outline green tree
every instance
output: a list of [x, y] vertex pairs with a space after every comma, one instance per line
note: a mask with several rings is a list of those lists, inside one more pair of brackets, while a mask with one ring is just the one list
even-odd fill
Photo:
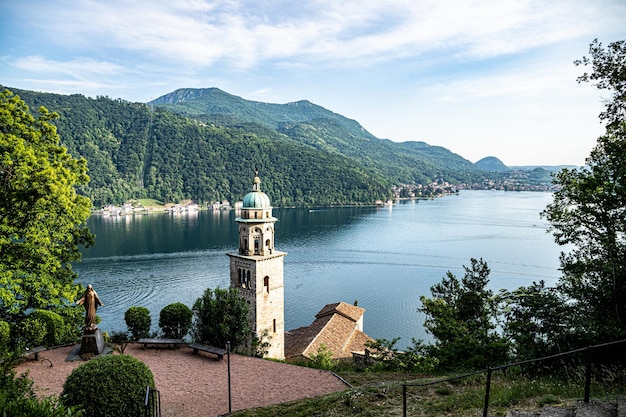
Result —
[[591, 65], [594, 72], [579, 77], [580, 82], [596, 82], [596, 88], [611, 90], [612, 96], [606, 103], [606, 110], [599, 117], [607, 122], [606, 134], [600, 137], [582, 169], [564, 169], [555, 176], [554, 183], [559, 187], [543, 214], [550, 223], [550, 229], [559, 245], [568, 245], [572, 249], [567, 253], [561, 253], [561, 267], [563, 274], [558, 283], [559, 290], [573, 303], [572, 307], [579, 312], [576, 330], [582, 345], [626, 337], [626, 263], [626, 162], [626, 45], [625, 41], [611, 43], [605, 50], [597, 40], [590, 45], [590, 57], [575, 62], [579, 65]]
[[124, 318], [128, 328], [128, 330], [133, 340], [137, 340], [141, 338], [149, 337], [151, 322], [151, 318], [149, 310], [145, 307], [141, 306], [131, 306], [125, 313]]
[[223, 348], [229, 340], [233, 349], [247, 341], [250, 335], [250, 328], [248, 320], [248, 304], [240, 297], [237, 288], [220, 289], [218, 286], [214, 291], [209, 288], [205, 290], [204, 294], [193, 304], [194, 320], [192, 331], [193, 337], [195, 341]]
[[422, 351], [429, 356], [438, 360], [441, 369], [477, 369], [504, 363], [508, 358], [509, 347], [507, 342], [496, 330], [498, 314], [497, 303], [492, 291], [487, 289], [490, 270], [485, 262], [481, 260], [471, 259], [471, 268], [464, 266], [465, 274], [460, 281], [450, 272], [437, 284], [431, 287], [432, 298], [420, 297], [422, 305], [418, 310], [427, 316], [424, 325], [426, 329], [435, 339], [433, 344], [423, 345], [420, 341], [415, 342]]
[[183, 338], [188, 332], [191, 326], [193, 317], [193, 311], [184, 304], [178, 302], [166, 306], [161, 310], [159, 320], [159, 325], [165, 338]]
[[[74, 304], [82, 288], [74, 283], [75, 276], [70, 263], [80, 259], [79, 244], [89, 246], [94, 240], [86, 226], [91, 206], [89, 199], [76, 193], [76, 187], [88, 182], [86, 160], [73, 158], [59, 142], [56, 128], [49, 122], [59, 116], [40, 107], [38, 119], [33, 118], [24, 102], [8, 90], [0, 93], [0, 196], [0, 294], [0, 319], [16, 325], [30, 309], [54, 310], [66, 318], [79, 319], [79, 311]], [[62, 310], [74, 310], [63, 315]]]
[[505, 336], [511, 341], [513, 353], [518, 361], [546, 356], [569, 350], [571, 338], [572, 323], [576, 322], [577, 312], [570, 307], [562, 293], [555, 288], [545, 286], [545, 282], [541, 281], [526, 287], [522, 286], [512, 291], [503, 291], [498, 295], [504, 320], [503, 328]]

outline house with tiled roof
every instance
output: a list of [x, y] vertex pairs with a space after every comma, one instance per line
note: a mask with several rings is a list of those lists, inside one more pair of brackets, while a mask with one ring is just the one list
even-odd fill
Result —
[[341, 302], [326, 305], [316, 314], [315, 319], [311, 325], [285, 332], [285, 360], [311, 359], [311, 355], [316, 354], [323, 344], [333, 352], [333, 359], [341, 359], [352, 358], [352, 352], [365, 352], [365, 342], [374, 340], [363, 332], [363, 318], [365, 309], [357, 306]]

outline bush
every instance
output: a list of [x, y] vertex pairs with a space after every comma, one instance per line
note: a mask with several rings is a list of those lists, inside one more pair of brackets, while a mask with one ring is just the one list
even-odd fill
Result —
[[66, 328], [64, 320], [60, 315], [52, 311], [38, 309], [30, 313], [28, 317], [30, 319], [34, 319], [44, 324], [45, 328], [45, 333], [42, 342], [45, 346], [50, 347], [63, 344], [67, 341], [66, 334]]
[[95, 358], [78, 367], [69, 375], [64, 384], [61, 396], [63, 404], [67, 406], [81, 406], [88, 417], [112, 417], [141, 416], [143, 411], [145, 394], [147, 386], [155, 387], [152, 372], [144, 363], [128, 355], [108, 355]]
[[47, 334], [47, 328], [45, 323], [38, 319], [29, 315], [27, 318], [20, 323], [17, 330], [18, 336], [17, 344], [22, 347], [27, 347], [42, 345]]
[[181, 339], [188, 333], [192, 323], [193, 313], [191, 309], [184, 304], [178, 302], [166, 306], [161, 310], [159, 320], [159, 326], [161, 329], [165, 338], [172, 338]]
[[139, 306], [131, 306], [125, 313], [124, 317], [129, 331], [133, 340], [136, 340], [140, 338], [149, 337], [151, 321], [150, 313], [147, 308]]
[[0, 351], [5, 351], [8, 346], [10, 339], [10, 325], [5, 321], [0, 320]]
[[322, 343], [319, 347], [316, 353], [312, 353], [310, 356], [312, 367], [320, 369], [331, 370], [335, 368], [335, 363], [333, 360], [333, 354], [332, 350]]
[[73, 407], [67, 407], [60, 404], [58, 397], [49, 397], [37, 398], [33, 390], [33, 381], [28, 378], [26, 374], [16, 376], [15, 371], [3, 368], [0, 377], [0, 416], [7, 416], [42, 417], [63, 417], [80, 416], [82, 413]]
[[130, 338], [127, 332], [118, 331], [114, 331], [110, 333], [109, 341], [115, 344], [118, 351], [123, 354], [129, 342]]

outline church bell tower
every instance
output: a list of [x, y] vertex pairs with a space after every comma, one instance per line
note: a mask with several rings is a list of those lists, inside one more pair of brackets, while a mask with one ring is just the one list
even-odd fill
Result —
[[283, 269], [284, 257], [288, 254], [274, 250], [274, 224], [278, 219], [272, 216], [272, 209], [269, 197], [260, 190], [260, 180], [257, 173], [253, 180], [252, 191], [244, 197], [240, 216], [235, 219], [238, 225], [239, 237], [238, 253], [229, 253], [230, 261], [230, 286], [238, 288], [240, 296], [248, 303], [250, 327], [257, 337], [269, 341], [270, 345], [266, 357], [277, 359], [284, 359], [284, 290]]

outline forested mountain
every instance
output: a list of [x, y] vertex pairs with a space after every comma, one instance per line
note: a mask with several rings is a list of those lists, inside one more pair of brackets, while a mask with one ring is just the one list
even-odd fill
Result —
[[496, 157], [492, 156], [487, 157], [483, 158], [475, 163], [475, 165], [482, 169], [487, 171], [498, 172], [506, 172], [512, 170], [504, 164], [501, 160]]
[[150, 105], [163, 108], [209, 123], [242, 127], [249, 129], [255, 124], [278, 131], [298, 142], [327, 153], [342, 155], [357, 161], [366, 168], [383, 176], [395, 183], [413, 184], [417, 183], [426, 184], [434, 180], [442, 178], [450, 182], [469, 182], [476, 179], [480, 176], [479, 170], [470, 162], [444, 148], [431, 146], [423, 142], [408, 142], [398, 143], [377, 138], [365, 130], [359, 123], [307, 101], [301, 101], [284, 104], [273, 104], [247, 100], [231, 95], [216, 88], [206, 89], [181, 89], [151, 101]]
[[277, 206], [301, 206], [366, 203], [391, 197], [391, 187], [400, 183], [416, 184], [441, 179], [452, 182], [469, 180], [479, 172], [471, 163], [445, 149], [417, 142], [397, 143], [375, 138], [354, 121], [305, 101], [283, 105], [251, 102], [214, 89], [202, 90], [181, 90], [158, 99], [148, 105], [100, 97], [93, 99], [78, 95], [62, 95], [10, 89], [26, 102], [34, 114], [41, 105], [61, 116], [52, 122], [57, 126], [62, 142], [72, 155], [86, 157], [91, 181], [79, 191], [90, 197], [97, 208], [108, 203], [120, 203], [131, 198], [151, 197], [167, 202], [193, 199], [202, 202], [241, 199], [250, 189], [254, 168], [259, 169], [263, 189]]

